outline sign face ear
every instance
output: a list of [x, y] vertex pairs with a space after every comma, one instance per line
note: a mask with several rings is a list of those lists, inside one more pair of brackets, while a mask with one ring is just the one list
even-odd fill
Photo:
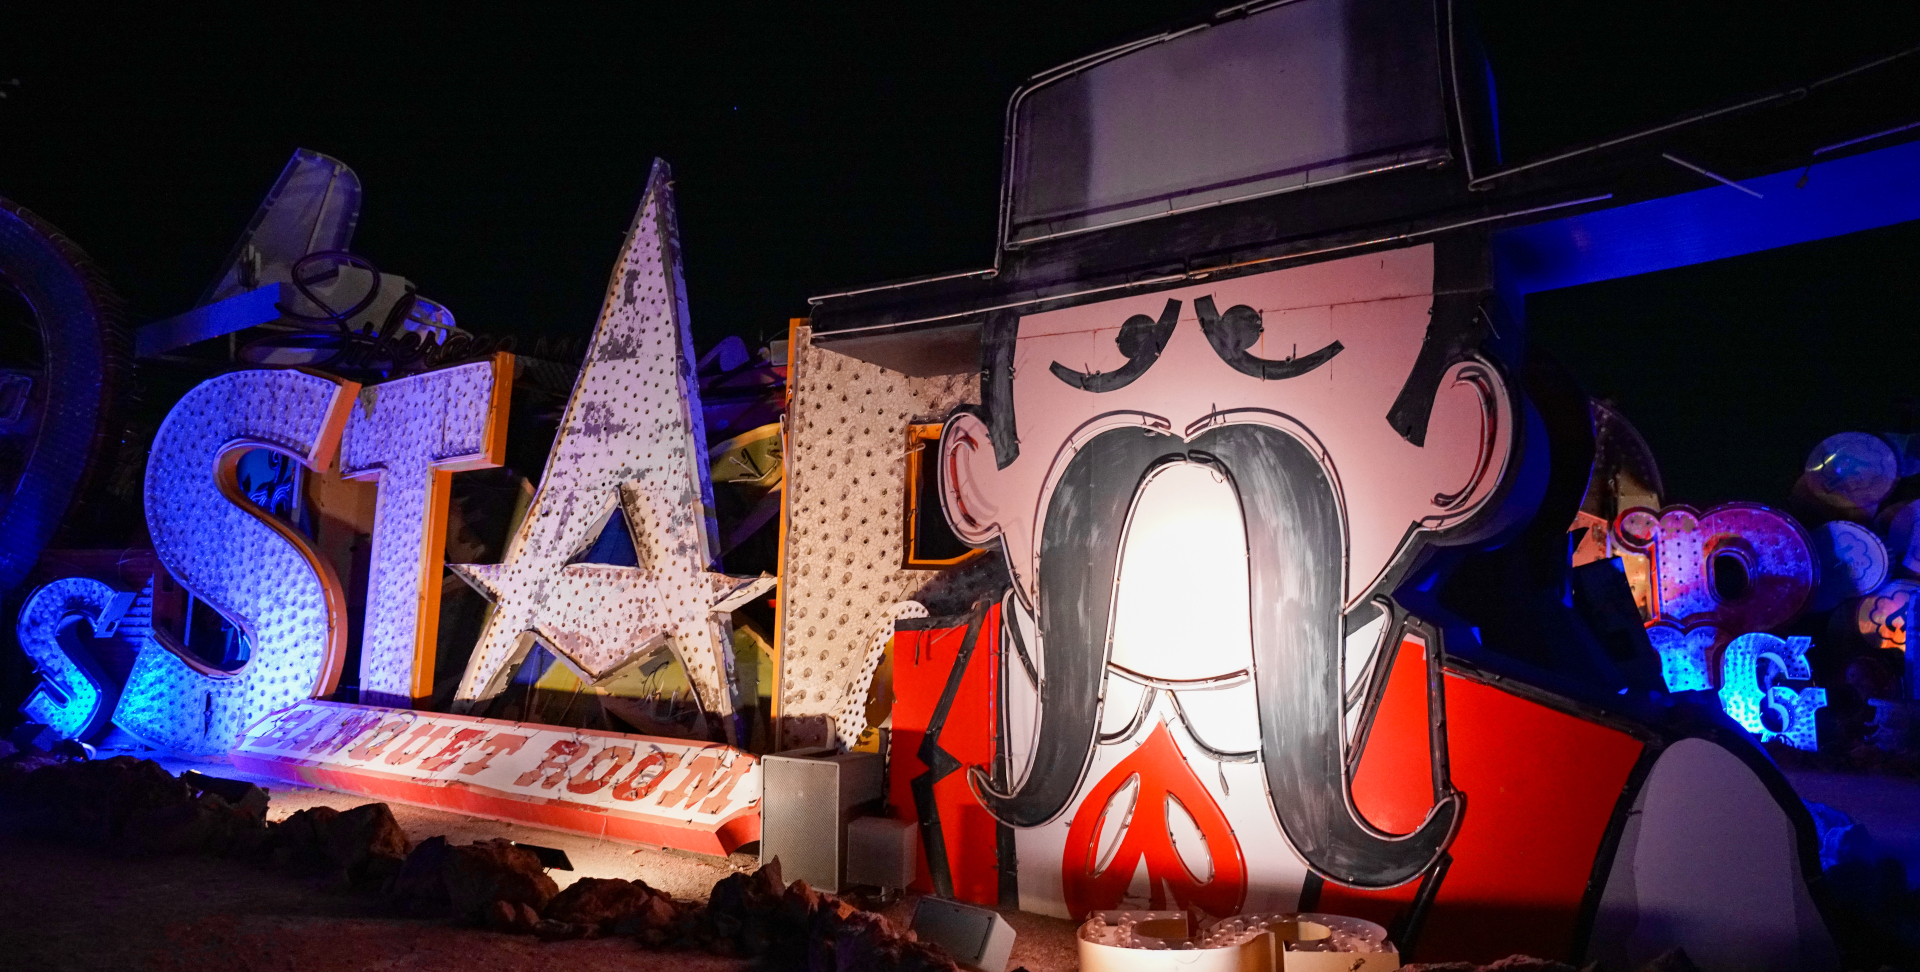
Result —
[[985, 486], [998, 472], [993, 441], [986, 423], [971, 412], [961, 412], [949, 419], [939, 441], [938, 449], [940, 500], [949, 526], [960, 539], [974, 547], [982, 547], [1001, 532], [998, 509], [988, 498]]
[[181, 398], [161, 425], [151, 449], [144, 489], [144, 504], [156, 554], [167, 571], [187, 589], [242, 629], [251, 655], [237, 671], [222, 671], [203, 664], [188, 650], [155, 634], [142, 646], [113, 717], [115, 723], [150, 744], [190, 755], [231, 750], [245, 728], [268, 714], [302, 700], [334, 691], [346, 647], [347, 616], [340, 581], [301, 533], [247, 501], [235, 482], [234, 467], [245, 450], [274, 449], [313, 470], [323, 469], [335, 452], [358, 384], [294, 370], [233, 372], [206, 381]]
[[378, 489], [359, 677], [363, 703], [405, 706], [432, 693], [451, 472], [496, 467], [503, 461], [513, 358], [504, 352], [488, 360], [407, 377], [363, 390], [352, 408], [342, 439], [340, 467], [344, 478], [377, 481]]

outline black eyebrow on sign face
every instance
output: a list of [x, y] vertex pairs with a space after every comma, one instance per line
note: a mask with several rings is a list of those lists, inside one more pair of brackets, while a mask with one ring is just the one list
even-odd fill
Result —
[[1116, 346], [1128, 360], [1127, 364], [1115, 370], [1104, 372], [1081, 372], [1066, 367], [1056, 361], [1049, 368], [1055, 376], [1070, 386], [1095, 393], [1109, 392], [1126, 387], [1149, 369], [1165, 349], [1177, 323], [1181, 300], [1169, 299], [1157, 321], [1144, 314], [1136, 314], [1123, 323], [1115, 340]]
[[1320, 367], [1345, 349], [1338, 339], [1307, 355], [1282, 359], [1265, 359], [1252, 354], [1248, 351], [1262, 336], [1264, 325], [1261, 313], [1243, 304], [1231, 306], [1224, 314], [1217, 311], [1212, 296], [1196, 298], [1195, 310], [1209, 343], [1224, 362], [1244, 374], [1264, 380], [1282, 380], [1306, 374]]

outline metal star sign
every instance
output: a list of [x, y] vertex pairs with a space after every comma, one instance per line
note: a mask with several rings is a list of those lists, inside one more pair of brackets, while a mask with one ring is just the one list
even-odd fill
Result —
[[[619, 256], [600, 317], [551, 450], [540, 487], [499, 564], [454, 565], [455, 571], [495, 603], [455, 697], [462, 709], [504, 690], [508, 674], [537, 638], [591, 683], [616, 673], [637, 655], [666, 644], [679, 656], [707, 712], [722, 717], [733, 713], [729, 609], [770, 586], [773, 578], [741, 578], [716, 572], [712, 491], [692, 352], [668, 166], [656, 159], [646, 192]], [[636, 565], [579, 562], [619, 510], [635, 552]]]

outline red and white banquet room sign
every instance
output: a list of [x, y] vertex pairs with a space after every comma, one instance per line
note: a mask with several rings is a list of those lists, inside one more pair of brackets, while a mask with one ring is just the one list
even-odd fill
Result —
[[723, 745], [322, 701], [305, 701], [279, 711], [251, 727], [229, 756], [236, 768], [269, 778], [472, 815], [722, 856], [759, 837], [760, 768], [754, 756]]

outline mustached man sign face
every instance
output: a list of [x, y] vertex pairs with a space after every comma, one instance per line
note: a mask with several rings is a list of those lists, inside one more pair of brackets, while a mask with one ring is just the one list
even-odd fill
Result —
[[1444, 791], [1416, 831], [1386, 834], [1355, 811], [1347, 775], [1350, 685], [1380, 638], [1380, 604], [1425, 544], [1468, 540], [1498, 494], [1514, 455], [1516, 407], [1500, 370], [1470, 354], [1439, 362], [1427, 341], [1434, 303], [1434, 249], [1418, 246], [1032, 315], [1019, 320], [1010, 380], [1012, 418], [961, 413], [949, 420], [940, 445], [942, 501], [951, 526], [971, 545], [1001, 544], [1015, 584], [1006, 613], [1002, 772], [972, 771], [981, 805], [1016, 832], [1022, 909], [1070, 915], [1125, 905], [1198, 908], [1218, 914], [1293, 909], [1308, 872], [1350, 886], [1384, 888], [1414, 880], [1444, 852], [1461, 820], [1460, 795]]

